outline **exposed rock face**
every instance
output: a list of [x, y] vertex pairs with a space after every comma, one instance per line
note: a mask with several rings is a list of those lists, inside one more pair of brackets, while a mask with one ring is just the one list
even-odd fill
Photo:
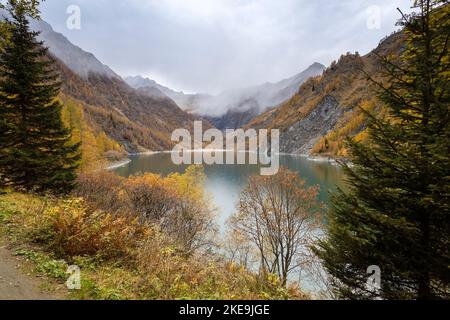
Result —
[[294, 124], [285, 132], [281, 133], [280, 151], [284, 153], [309, 154], [314, 145], [321, 137], [325, 135], [334, 128], [343, 113], [343, 109], [339, 105], [338, 101], [333, 97], [328, 95], [324, 97], [324, 98], [312, 112], [308, 116]]
[[[366, 78], [368, 73], [379, 82], [390, 81], [385, 77], [380, 61], [379, 56], [400, 56], [404, 46], [404, 33], [396, 32], [381, 41], [378, 47], [367, 55], [362, 56], [358, 53], [342, 55], [337, 62], [333, 62], [327, 70], [319, 77], [311, 78], [302, 85], [297, 93], [293, 98], [274, 109], [262, 114], [250, 122], [245, 128], [264, 129], [281, 129], [280, 151], [287, 153], [323, 155], [329, 157], [342, 157], [345, 152], [342, 141], [347, 137], [353, 137], [360, 135], [361, 140], [367, 136], [364, 132], [367, 122], [367, 118], [359, 108], [374, 110], [374, 112], [382, 112], [383, 104], [377, 97], [378, 88]], [[332, 134], [327, 137], [327, 142], [320, 140], [328, 134]]]

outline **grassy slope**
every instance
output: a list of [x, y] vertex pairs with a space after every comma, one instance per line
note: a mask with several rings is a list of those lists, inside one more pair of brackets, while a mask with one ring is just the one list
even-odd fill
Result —
[[[47, 290], [63, 293], [67, 291], [67, 298], [74, 299], [305, 299], [297, 291], [281, 289], [274, 278], [262, 282], [254, 275], [241, 268], [199, 255], [191, 258], [177, 255], [170, 245], [165, 244], [164, 236], [151, 229], [143, 229], [129, 220], [86, 209], [82, 200], [73, 198], [59, 199], [14, 193], [0, 195], [0, 237], [6, 239], [10, 250], [27, 261], [31, 271], [48, 282]], [[81, 290], [68, 292], [65, 288], [67, 266], [74, 264], [81, 267]]]

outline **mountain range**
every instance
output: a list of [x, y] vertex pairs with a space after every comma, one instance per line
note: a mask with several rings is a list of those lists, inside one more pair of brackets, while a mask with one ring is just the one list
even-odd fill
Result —
[[193, 127], [193, 122], [196, 118], [180, 109], [172, 99], [165, 97], [155, 97], [142, 94], [128, 85], [125, 81], [110, 68], [102, 63], [91, 53], [85, 51], [71, 43], [65, 36], [54, 31], [50, 25], [43, 21], [32, 21], [31, 26], [36, 30], [41, 32], [39, 37], [49, 49], [50, 53], [56, 61], [55, 67], [61, 76], [63, 85], [61, 95], [64, 100], [69, 100], [82, 109], [86, 120], [90, 125], [95, 135], [105, 134], [111, 139], [118, 142], [127, 152], [141, 152], [153, 150], [166, 150], [172, 148], [171, 133], [178, 128], [184, 128], [189, 129]]
[[[311, 77], [318, 76], [325, 70], [325, 66], [315, 63], [304, 71], [276, 83], [265, 83], [261, 85], [226, 91], [218, 95], [198, 94], [187, 94], [173, 90], [159, 84], [153, 80], [139, 76], [122, 78], [109, 67], [101, 62], [91, 53], [85, 51], [72, 43], [63, 35], [54, 31], [50, 25], [44, 21], [32, 20], [31, 24], [32, 28], [40, 32], [40, 38], [49, 48], [51, 54], [61, 61], [74, 74], [80, 78], [79, 84], [84, 82], [96, 90], [96, 96], [103, 96], [119, 92], [123, 94], [126, 87], [127, 93], [141, 97], [133, 101], [147, 101], [148, 107], [138, 104], [133, 106], [110, 104], [107, 108], [113, 108], [113, 111], [133, 122], [133, 127], [152, 123], [151, 128], [141, 128], [139, 136], [150, 129], [157, 129], [159, 138], [155, 139], [155, 134], [149, 134], [157, 143], [143, 143], [141, 139], [133, 138], [131, 142], [116, 132], [110, 136], [125, 146], [126, 150], [131, 151], [166, 148], [170, 147], [171, 143], [168, 139], [162, 139], [161, 135], [167, 136], [169, 132], [166, 128], [187, 127], [185, 123], [179, 123], [178, 120], [185, 119], [191, 120], [200, 117], [219, 129], [238, 128], [243, 127], [260, 114], [291, 98], [298, 90], [301, 84]], [[80, 97], [80, 93], [86, 90], [67, 90], [73, 86], [66, 82], [64, 84], [64, 92], [70, 91], [71, 96], [84, 101], [87, 97]], [[147, 112], [152, 110], [152, 116], [142, 113], [143, 109]], [[181, 114], [177, 107], [186, 112], [188, 116]], [[119, 100], [127, 101], [121, 94]], [[110, 95], [109, 101], [116, 100]], [[94, 105], [98, 106], [98, 101], [94, 101]], [[128, 90], [127, 85], [134, 89]], [[74, 77], [66, 77], [67, 80]], [[101, 127], [105, 127], [104, 121]], [[127, 130], [133, 132], [136, 130]]]
[[374, 91], [361, 69], [382, 81], [381, 68], [377, 57], [381, 55], [398, 55], [401, 51], [404, 35], [400, 32], [385, 38], [375, 50], [364, 56], [347, 53], [327, 68], [317, 63], [292, 77], [279, 82], [226, 91], [217, 95], [199, 94], [186, 94], [161, 85], [153, 80], [139, 76], [122, 78], [93, 55], [74, 45], [63, 35], [54, 31], [50, 25], [42, 21], [32, 21], [33, 28], [41, 32], [40, 37], [50, 49], [50, 53], [57, 60], [56, 67], [61, 75], [63, 82], [61, 97], [67, 104], [82, 113], [83, 132], [88, 131], [94, 137], [103, 137], [103, 143], [96, 142], [101, 152], [105, 152], [114, 145], [127, 152], [136, 152], [166, 150], [172, 148], [171, 133], [178, 128], [192, 129], [194, 119], [204, 119], [219, 129], [236, 128], [275, 128], [281, 130], [281, 152], [325, 155], [333, 157], [346, 156], [342, 141], [347, 134], [364, 140], [366, 120], [359, 107], [363, 107], [383, 113], [381, 105], [373, 95]]

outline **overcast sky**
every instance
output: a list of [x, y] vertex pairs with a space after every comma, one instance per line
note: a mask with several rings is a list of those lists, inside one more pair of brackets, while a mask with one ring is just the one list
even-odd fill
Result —
[[[400, 14], [395, 9], [399, 7], [408, 12], [411, 0], [94, 0], [47, 0], [41, 7], [43, 18], [75, 44], [87, 51], [94, 53], [101, 61], [123, 76], [138, 74], [152, 78], [160, 83], [185, 92], [201, 92], [216, 93], [222, 90], [280, 80], [298, 73], [314, 62], [319, 62], [328, 65], [343, 53], [358, 51], [364, 55], [377, 46], [380, 39], [397, 29], [394, 25]], [[69, 5], [78, 5], [81, 10], [81, 30], [70, 30], [65, 26], [69, 16], [66, 12]], [[381, 18], [378, 24], [378, 9]]]

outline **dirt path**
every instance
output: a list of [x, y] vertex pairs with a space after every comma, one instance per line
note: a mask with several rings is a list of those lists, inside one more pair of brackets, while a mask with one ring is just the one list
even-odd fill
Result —
[[20, 267], [21, 262], [18, 258], [13, 256], [0, 241], [0, 300], [51, 300], [60, 299], [57, 294], [54, 294], [46, 292], [40, 287], [45, 283], [33, 276], [24, 274]]

